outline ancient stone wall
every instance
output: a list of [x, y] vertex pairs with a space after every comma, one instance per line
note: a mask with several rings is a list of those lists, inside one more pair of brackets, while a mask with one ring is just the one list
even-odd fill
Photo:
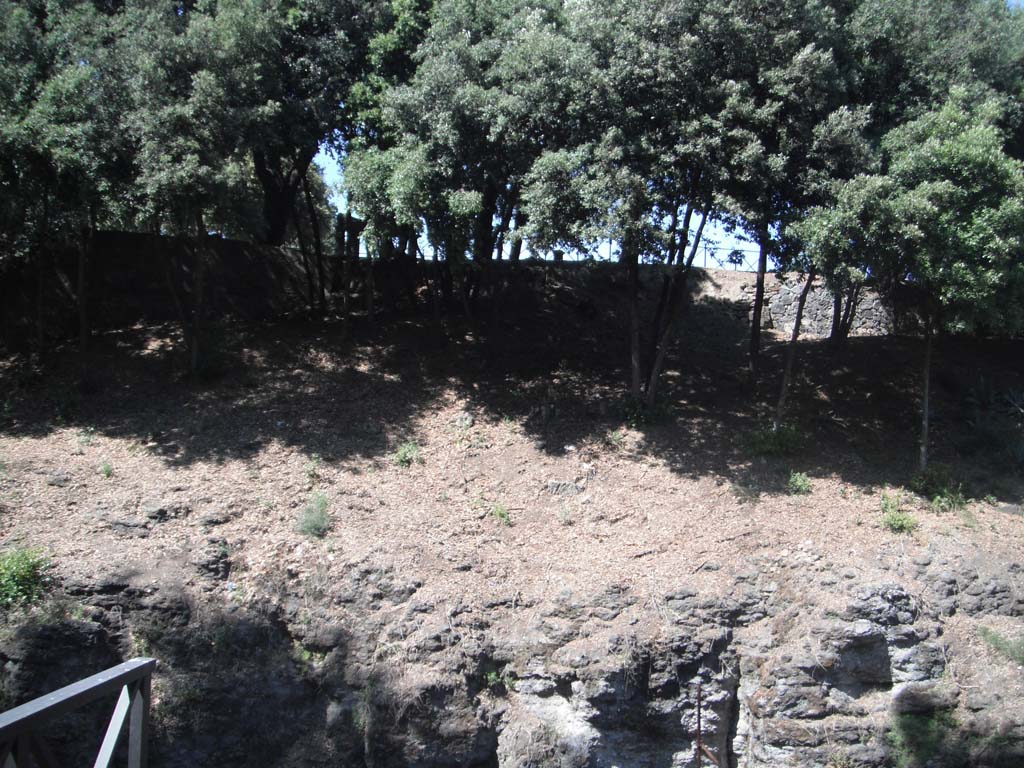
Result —
[[[798, 275], [783, 275], [772, 281], [773, 291], [768, 298], [768, 313], [773, 327], [787, 333], [791, 332], [795, 319], [799, 297], [805, 281]], [[850, 335], [885, 335], [893, 331], [893, 318], [890, 309], [884, 305], [877, 293], [869, 289], [859, 292]], [[833, 294], [823, 285], [819, 283], [812, 287], [807, 299], [801, 326], [801, 334], [811, 337], [827, 337], [830, 333], [833, 315]]]

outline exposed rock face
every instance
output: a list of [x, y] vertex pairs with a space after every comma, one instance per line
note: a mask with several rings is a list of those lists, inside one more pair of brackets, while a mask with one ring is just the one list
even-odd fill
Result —
[[[794, 274], [788, 274], [783, 279], [769, 283], [771, 291], [767, 298], [767, 313], [773, 327], [789, 334], [795, 322], [797, 303], [804, 284], [804, 280]], [[884, 335], [893, 332], [893, 315], [890, 309], [883, 304], [878, 294], [870, 290], [863, 290], [858, 296], [850, 331], [852, 335]], [[820, 282], [813, 286], [808, 296], [801, 325], [801, 334], [809, 337], [825, 337], [830, 334], [834, 308], [832, 294]]]
[[[419, 598], [421, 584], [382, 567], [352, 566], [340, 580], [303, 587], [302, 595], [281, 583], [276, 595], [243, 601], [225, 580], [229, 557], [213, 538], [191, 567], [202, 576], [198, 593], [151, 574], [113, 574], [65, 586], [66, 593], [88, 607], [80, 620], [21, 627], [3, 643], [3, 687], [8, 701], [25, 700], [140, 652], [157, 656], [153, 765], [407, 766], [656, 768], [694, 766], [699, 742], [725, 766], [760, 768], [787, 766], [1006, 766], [1024, 762], [1024, 711], [997, 689], [959, 685], [949, 666], [959, 653], [947, 637], [944, 623], [950, 613], [1022, 615], [1020, 569], [999, 580], [962, 563], [917, 558], [918, 594], [898, 582], [837, 584], [826, 602], [793, 599], [801, 580], [769, 581], [764, 569], [738, 575], [730, 596], [707, 598], [684, 586], [662, 597], [651, 623], [649, 598], [616, 584], [595, 595], [559, 594], [549, 600], [506, 599], [440, 604]], [[69, 738], [59, 746], [67, 756], [81, 743]], [[77, 734], [97, 724], [82, 722]]]

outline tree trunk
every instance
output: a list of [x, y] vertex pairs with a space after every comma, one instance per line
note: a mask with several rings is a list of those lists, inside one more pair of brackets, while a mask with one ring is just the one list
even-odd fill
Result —
[[90, 214], [90, 224], [82, 228], [78, 250], [77, 281], [77, 297], [79, 328], [79, 375], [80, 385], [87, 386], [90, 372], [89, 359], [89, 351], [90, 331], [88, 311], [88, 280], [89, 260], [92, 248], [94, 229], [92, 222], [93, 218]]
[[316, 211], [308, 183], [308, 179], [305, 175], [301, 178], [306, 205], [314, 240], [318, 289], [317, 294], [317, 305], [319, 314], [322, 318], [326, 313], [326, 283], [324, 257], [319, 218]]
[[640, 349], [641, 345], [640, 330], [639, 301], [639, 256], [634, 234], [629, 229], [623, 234], [622, 257], [626, 264], [628, 283], [630, 358], [630, 392], [634, 402], [639, 406], [642, 402], [641, 395], [641, 368]]
[[756, 387], [759, 374], [760, 332], [764, 298], [769, 242], [769, 236], [767, 230], [763, 230], [758, 234], [759, 248], [759, 256], [749, 349], [749, 367], [752, 385]]
[[252, 154], [254, 171], [261, 185], [263, 193], [263, 210], [265, 226], [264, 241], [271, 245], [281, 245], [286, 241], [288, 221], [292, 216], [292, 210], [298, 188], [308, 169], [316, 152], [316, 146], [311, 151], [307, 148], [294, 158], [290, 158], [286, 161], [287, 169], [281, 167], [282, 158], [270, 155], [262, 149], [254, 149]]
[[832, 289], [833, 306], [832, 319], [828, 344], [829, 349], [834, 351], [838, 349], [840, 345], [840, 341], [843, 307], [843, 303], [842, 292], [837, 288]]
[[515, 222], [515, 232], [517, 235], [514, 239], [510, 251], [510, 262], [514, 264], [519, 262], [521, 254], [523, 243], [521, 235], [521, 231], [526, 223], [527, 218], [527, 214], [517, 209], [514, 216]]
[[850, 333], [858, 302], [861, 287], [859, 284], [851, 287], [847, 300], [840, 326], [840, 344], [845, 343]]
[[49, 212], [50, 206], [49, 193], [48, 189], [43, 192], [43, 206], [42, 225], [36, 247], [35, 258], [35, 280], [36, 296], [35, 317], [36, 351], [38, 355], [42, 355], [45, 339], [43, 315], [44, 295], [44, 255], [48, 249], [50, 237], [49, 224]]
[[[663, 328], [656, 327], [655, 332], [659, 335], [655, 355], [647, 378], [646, 407], [652, 409], [656, 401], [657, 383], [673, 338], [673, 332], [676, 325], [675, 318], [679, 304], [684, 300], [686, 288], [693, 261], [702, 238], [702, 234], [710, 212], [706, 210], [702, 217], [685, 263], [677, 266], [670, 287]], [[687, 234], [692, 206], [686, 217]]]
[[930, 414], [930, 374], [933, 340], [933, 332], [930, 322], [926, 322], [925, 335], [925, 349], [922, 370], [922, 400], [919, 469], [922, 473], [927, 469], [928, 461], [928, 449]]
[[293, 202], [292, 211], [292, 218], [302, 257], [307, 287], [307, 296], [308, 312], [313, 313], [315, 306], [315, 291], [312, 270], [307, 245], [298, 214], [298, 209]]
[[805, 305], [814, 280], [816, 275], [816, 266], [812, 264], [808, 272], [805, 284], [799, 296], [794, 324], [786, 354], [786, 359], [780, 389], [773, 426], [774, 432], [779, 429], [783, 421], [785, 405], [795, 359], [797, 347]]
[[198, 211], [195, 216], [197, 231], [193, 288], [192, 334], [192, 343], [190, 351], [190, 374], [193, 379], [197, 379], [203, 362], [202, 356], [205, 352], [204, 336], [205, 328], [205, 300], [207, 263], [206, 254], [206, 243], [207, 233], [203, 220], [202, 212]]

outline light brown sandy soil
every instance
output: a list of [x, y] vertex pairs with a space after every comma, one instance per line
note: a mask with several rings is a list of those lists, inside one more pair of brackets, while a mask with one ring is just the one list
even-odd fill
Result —
[[[355, 564], [370, 563], [422, 582], [421, 596], [437, 602], [550, 599], [560, 593], [597, 594], [614, 584], [628, 586], [654, 618], [664, 595], [682, 582], [707, 595], [725, 594], [742, 574], [757, 570], [827, 596], [836, 578], [872, 582], [909, 568], [911, 558], [925, 551], [968, 560], [977, 556], [1009, 563], [1024, 559], [1024, 517], [983, 501], [972, 501], [964, 513], [938, 514], [907, 492], [905, 505], [921, 523], [912, 535], [897, 535], [881, 527], [882, 485], [850, 481], [855, 454], [822, 446], [788, 459], [757, 458], [715, 415], [682, 417], [639, 429], [614, 416], [594, 419], [596, 426], [563, 437], [556, 414], [549, 429], [537, 429], [533, 413], [500, 416], [451, 382], [411, 378], [406, 367], [388, 369], [379, 347], [362, 347], [344, 355], [314, 341], [281, 371], [252, 351], [253, 371], [243, 385], [193, 389], [183, 384], [167, 402], [155, 397], [153, 380], [104, 391], [97, 406], [86, 406], [75, 425], [0, 432], [3, 544], [39, 547], [50, 553], [65, 580], [125, 568], [232, 592], [233, 600], [258, 595], [283, 574], [289, 580], [329, 579]], [[296, 520], [314, 492], [327, 496], [334, 529], [321, 541], [299, 533]], [[231, 555], [230, 581], [207, 584], [189, 564], [196, 553], [223, 545]], [[699, 438], [708, 433], [737, 443], [710, 469]], [[789, 469], [809, 471], [813, 493], [793, 496], [783, 489]], [[185, 514], [159, 522], [145, 519], [145, 507], [152, 502], [181, 507]], [[398, 444], [415, 440], [422, 461], [401, 467], [392, 458]], [[36, 422], [49, 400], [20, 400], [17, 413]], [[337, 382], [358, 382], [368, 380], [337, 399]], [[140, 434], [139, 424], [152, 422], [154, 435]], [[512, 524], [504, 524], [494, 512], [506, 508]], [[554, 482], [567, 484], [568, 493], [552, 493]]]

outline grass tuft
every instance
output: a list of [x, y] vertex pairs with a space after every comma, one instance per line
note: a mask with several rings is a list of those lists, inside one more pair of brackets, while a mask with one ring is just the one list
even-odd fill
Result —
[[749, 439], [749, 448], [753, 453], [763, 456], [784, 456], [796, 454], [802, 447], [804, 442], [804, 436], [796, 427], [789, 425], [783, 425], [776, 429], [769, 427], [761, 428], [752, 434]]
[[0, 608], [6, 611], [11, 609], [30, 606], [39, 601], [45, 594], [51, 583], [49, 572], [52, 566], [49, 559], [40, 550], [15, 548], [0, 554]]
[[978, 631], [983, 640], [998, 653], [1004, 656], [1016, 664], [1024, 666], [1024, 637], [1014, 640], [1007, 638], [998, 632], [994, 630], [984, 627], [980, 627]]
[[507, 526], [511, 526], [512, 522], [510, 513], [507, 507], [501, 503], [496, 503], [492, 509], [492, 515], [502, 523]]
[[415, 463], [423, 463], [419, 447], [415, 441], [406, 441], [399, 446], [393, 455], [393, 460], [398, 466], [405, 467], [409, 467]]
[[804, 473], [791, 471], [787, 486], [788, 493], [792, 495], [808, 495], [813, 491], [809, 477]]
[[298, 529], [302, 534], [316, 538], [323, 538], [334, 527], [329, 510], [329, 500], [323, 492], [316, 492], [311, 496], [309, 501], [302, 510], [298, 523]]

